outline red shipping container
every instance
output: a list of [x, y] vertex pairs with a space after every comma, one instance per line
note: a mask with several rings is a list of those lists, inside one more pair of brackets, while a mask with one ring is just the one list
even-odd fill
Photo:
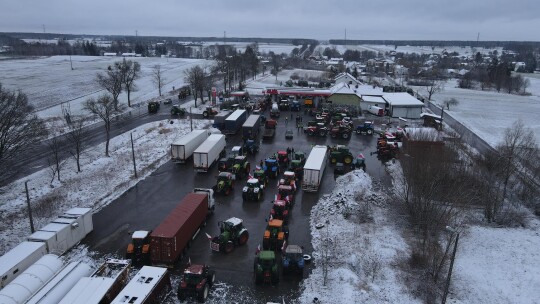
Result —
[[186, 247], [191, 239], [203, 224], [205, 223], [208, 212], [208, 198], [207, 194], [189, 193], [183, 199], [151, 234], [150, 247], [151, 261], [153, 265], [165, 265], [169, 267], [174, 267], [175, 262], [182, 256]]

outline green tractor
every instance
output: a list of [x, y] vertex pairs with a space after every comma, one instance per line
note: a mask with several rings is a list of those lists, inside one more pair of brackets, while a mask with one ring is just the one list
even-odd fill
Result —
[[181, 117], [185, 116], [186, 112], [186, 110], [178, 105], [173, 105], [171, 108], [170, 113], [171, 111], [171, 115], [177, 115]]
[[297, 160], [301, 162], [302, 166], [305, 164], [306, 158], [305, 153], [301, 151], [295, 151], [293, 155], [292, 160]]
[[343, 145], [337, 145], [331, 150], [330, 155], [330, 160], [331, 164], [342, 163], [346, 165], [350, 165], [353, 162], [354, 158], [352, 154], [349, 150], [347, 146]]
[[245, 245], [249, 238], [249, 234], [247, 229], [243, 226], [243, 222], [240, 218], [233, 217], [223, 222], [218, 222], [218, 226], [220, 230], [220, 235], [215, 237], [211, 240], [210, 245], [211, 250], [218, 252], [223, 252], [228, 253], [232, 252], [235, 247]]
[[234, 176], [232, 173], [228, 172], [220, 172], [218, 176], [217, 177], [217, 183], [215, 187], [214, 191], [217, 195], [217, 193], [228, 195], [229, 195], [232, 190], [233, 190], [234, 184]]
[[252, 179], [248, 179], [246, 186], [243, 187], [243, 191], [242, 196], [243, 201], [259, 201], [262, 199], [264, 192], [264, 185], [261, 184], [258, 179], [254, 178], [250, 178]]
[[276, 260], [276, 254], [272, 251], [260, 251], [255, 258], [254, 263], [255, 284], [270, 283], [273, 285], [279, 283], [279, 275], [278, 264]]
[[239, 155], [234, 158], [233, 163], [231, 170], [231, 173], [235, 174], [236, 179], [241, 179], [245, 176], [248, 176], [250, 171], [250, 164], [246, 156]]
[[297, 177], [301, 180], [303, 176], [303, 165], [301, 161], [299, 160], [292, 160], [290, 163], [288, 170], [294, 172]]
[[151, 113], [157, 113], [160, 107], [160, 103], [157, 101], [152, 101], [148, 102], [148, 112]]
[[258, 179], [260, 184], [266, 186], [267, 186], [268, 182], [268, 179], [266, 175], [264, 170], [263, 171], [262, 169], [254, 171], [253, 179], [254, 178]]

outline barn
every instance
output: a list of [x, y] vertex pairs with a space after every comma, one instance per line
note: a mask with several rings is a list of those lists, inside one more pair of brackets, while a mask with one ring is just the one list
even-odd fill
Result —
[[421, 116], [423, 106], [424, 108], [424, 103], [407, 93], [403, 92], [401, 93], [386, 93], [381, 97], [387, 102], [388, 106], [388, 115], [392, 117], [397, 117], [415, 119], [419, 119]]
[[354, 90], [354, 86], [352, 89], [347, 83], [339, 83], [330, 89], [330, 95], [327, 102], [337, 105], [346, 105], [358, 107], [360, 106], [360, 97]]

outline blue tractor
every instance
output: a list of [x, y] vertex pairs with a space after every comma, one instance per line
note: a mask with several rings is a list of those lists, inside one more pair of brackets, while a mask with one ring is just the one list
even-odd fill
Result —
[[263, 166], [263, 170], [264, 170], [267, 177], [274, 178], [275, 180], [279, 174], [279, 165], [276, 158], [267, 158]]
[[252, 155], [256, 154], [259, 150], [259, 147], [254, 140], [250, 139], [249, 139], [247, 140], [246, 141], [244, 147], [247, 151], [248, 153]]
[[296, 274], [303, 275], [304, 268], [305, 264], [303, 252], [301, 247], [297, 245], [287, 245], [282, 257], [282, 268], [283, 274], [293, 273]]

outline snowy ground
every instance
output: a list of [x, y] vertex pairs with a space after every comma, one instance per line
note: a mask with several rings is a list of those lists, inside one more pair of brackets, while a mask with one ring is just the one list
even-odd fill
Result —
[[[335, 188], [331, 194], [324, 195], [312, 209], [310, 221], [314, 251], [313, 256], [316, 267], [310, 275], [303, 283], [303, 292], [299, 300], [303, 303], [310, 303], [316, 297], [323, 303], [420, 303], [416, 299], [412, 298], [405, 289], [399, 275], [400, 270], [395, 266], [402, 253], [407, 251], [407, 245], [401, 236], [400, 230], [388, 214], [385, 193], [373, 190], [371, 178], [361, 170], [357, 170], [337, 179]], [[330, 265], [328, 266], [327, 285], [323, 287], [325, 256], [329, 256]], [[315, 228], [320, 223], [326, 224], [321, 229]], [[328, 239], [329, 241], [328, 250], [324, 249]]]
[[[82, 157], [82, 172], [77, 174], [74, 160], [70, 158], [63, 166], [61, 173], [61, 182], [54, 180], [51, 187], [51, 172], [49, 168], [44, 169], [4, 187], [0, 197], [0, 217], [8, 220], [2, 221], [0, 232], [0, 249], [2, 253], [12, 248], [30, 234], [30, 230], [25, 208], [26, 204], [24, 181], [28, 181], [31, 202], [39, 211], [33, 211], [36, 216], [35, 228], [42, 227], [64, 211], [72, 207], [91, 207], [97, 210], [112, 201], [169, 160], [169, 145], [177, 137], [184, 135], [190, 131], [189, 120], [174, 120], [174, 124], [170, 124], [165, 121], [149, 123], [132, 130], [135, 146], [135, 153], [137, 157], [138, 178], [134, 178], [131, 158], [130, 131], [110, 140], [110, 157], [104, 157], [104, 144], [89, 148]], [[212, 121], [206, 120], [195, 120], [193, 128], [208, 128]], [[39, 208], [45, 201], [54, 204], [47, 208]]]
[[[82, 112], [82, 103], [91, 97], [95, 98], [105, 92], [94, 82], [97, 73], [104, 73], [109, 65], [122, 60], [122, 57], [88, 56], [71, 56], [73, 67], [72, 71], [69, 56], [53, 56], [49, 57], [8, 60], [4, 60], [0, 66], [0, 83], [7, 88], [13, 90], [21, 90], [29, 97], [30, 103], [36, 107], [41, 117], [58, 117], [62, 115], [60, 104], [64, 102], [69, 102], [72, 113], [76, 115]], [[139, 62], [141, 66], [141, 78], [134, 82], [140, 88], [137, 92], [132, 92], [131, 97], [133, 103], [144, 102], [159, 95], [156, 87], [153, 83], [152, 68], [160, 64], [165, 84], [161, 92], [171, 91], [173, 86], [178, 88], [184, 85], [184, 71], [196, 65], [204, 67], [209, 66], [214, 62], [197, 59], [189, 59], [146, 57], [135, 57], [126, 59]], [[127, 95], [124, 91], [119, 98], [122, 103], [127, 104]]]
[[[458, 100], [459, 104], [444, 111], [451, 114], [451, 115], [493, 146], [497, 145], [503, 138], [505, 129], [511, 126], [516, 120], [522, 120], [527, 128], [532, 129], [536, 136], [537, 142], [540, 142], [540, 122], [535, 115], [530, 114], [540, 113], [540, 79], [530, 77], [531, 84], [528, 90], [533, 95], [529, 96], [524, 96], [493, 91], [487, 91], [463, 89], [457, 88], [457, 80], [451, 80], [446, 83], [443, 91], [432, 96], [432, 100], [437, 104], [441, 105], [447, 99], [454, 98]], [[419, 93], [425, 95], [425, 89], [419, 89]]]

